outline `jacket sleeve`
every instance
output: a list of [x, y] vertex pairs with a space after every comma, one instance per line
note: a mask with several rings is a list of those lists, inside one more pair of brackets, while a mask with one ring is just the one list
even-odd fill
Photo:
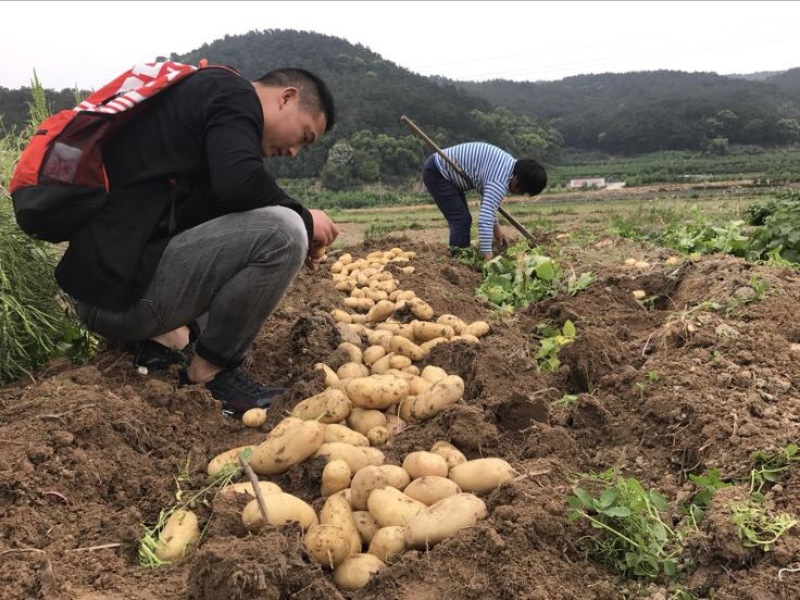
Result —
[[309, 245], [313, 236], [313, 222], [310, 212], [298, 202], [287, 195], [265, 167], [260, 144], [264, 125], [262, 111], [253, 93], [245, 89], [222, 89], [211, 99], [206, 108], [202, 133], [202, 139], [214, 194], [225, 206], [226, 212], [239, 212], [267, 206], [282, 205], [296, 211], [303, 219], [309, 238]]

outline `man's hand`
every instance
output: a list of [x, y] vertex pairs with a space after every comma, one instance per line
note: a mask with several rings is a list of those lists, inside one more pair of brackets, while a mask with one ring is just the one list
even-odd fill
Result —
[[493, 234], [494, 239], [494, 243], [498, 250], [501, 252], [505, 251], [513, 242], [513, 237], [510, 236], [503, 232], [499, 225], [500, 224], [495, 224]]
[[335, 223], [323, 211], [316, 209], [309, 209], [313, 220], [313, 229], [312, 244], [309, 250], [309, 255], [306, 260], [305, 265], [312, 270], [316, 269], [325, 255], [325, 250], [338, 236], [339, 230]]

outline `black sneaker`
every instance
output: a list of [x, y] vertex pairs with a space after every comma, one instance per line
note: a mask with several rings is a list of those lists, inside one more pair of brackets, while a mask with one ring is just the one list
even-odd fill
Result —
[[153, 340], [150, 339], [139, 342], [134, 358], [134, 366], [141, 370], [145, 368], [147, 373], [152, 373], [165, 370], [173, 365], [187, 366], [193, 349], [191, 344], [182, 350], [168, 347]]
[[[265, 386], [254, 380], [240, 370], [226, 369], [219, 373], [210, 381], [204, 385], [211, 393], [213, 397], [222, 403], [222, 411], [225, 416], [239, 417], [248, 410], [254, 408], [268, 409], [274, 399], [286, 392], [286, 388]], [[180, 385], [190, 385], [186, 370], [182, 369], [179, 373], [179, 379]]]

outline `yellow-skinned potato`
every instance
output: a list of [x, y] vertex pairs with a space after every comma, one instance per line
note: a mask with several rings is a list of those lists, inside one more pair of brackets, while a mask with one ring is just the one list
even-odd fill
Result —
[[415, 320], [411, 323], [413, 330], [415, 343], [420, 344], [438, 338], [450, 338], [455, 334], [454, 330], [451, 326], [443, 324], [425, 321]]
[[416, 396], [413, 409], [413, 417], [420, 421], [429, 419], [437, 415], [445, 408], [461, 399], [464, 392], [464, 381], [459, 375], [449, 375], [444, 378], [437, 381], [429, 388]]
[[362, 361], [365, 365], [372, 366], [375, 362], [381, 358], [386, 355], [386, 349], [378, 345], [370, 346], [363, 352], [362, 357]]
[[388, 345], [390, 340], [394, 337], [393, 333], [384, 329], [375, 329], [367, 333], [367, 340], [370, 345], [376, 345], [381, 346], [388, 351], [389, 351]]
[[483, 321], [474, 321], [461, 331], [461, 335], [472, 335], [478, 338], [482, 337], [486, 335], [490, 332], [490, 326], [487, 322]]
[[350, 486], [351, 476], [351, 470], [346, 461], [340, 459], [336, 459], [327, 463], [322, 472], [320, 490], [321, 496], [326, 497], [330, 496], [337, 492], [346, 489]]
[[356, 446], [367, 446], [371, 445], [369, 440], [366, 435], [362, 434], [347, 426], [339, 423], [332, 423], [325, 426], [324, 439], [324, 443], [331, 442], [342, 442]]
[[414, 342], [414, 335], [413, 326], [409, 323], [405, 324], [401, 324], [395, 333], [396, 336], [400, 336], [406, 338], [410, 341]]
[[[431, 387], [431, 385], [434, 383], [419, 375], [409, 379], [409, 394], [416, 396], [425, 390]], [[424, 374], [424, 368], [423, 371]]]
[[351, 553], [357, 553], [362, 551], [362, 541], [355, 522], [352, 509], [350, 502], [344, 494], [340, 493], [329, 496], [325, 501], [321, 510], [319, 518], [321, 524], [332, 525], [339, 527], [346, 533], [349, 540]]
[[375, 305], [371, 308], [367, 314], [367, 321], [373, 323], [381, 323], [391, 316], [395, 309], [395, 303], [389, 300], [388, 299], [388, 295], [385, 290], [377, 290], [383, 292], [387, 299], [378, 300]]
[[350, 308], [363, 313], [367, 313], [376, 303], [372, 300], [364, 297], [360, 298], [350, 296], [343, 300], [344, 305]]
[[266, 410], [262, 408], [253, 408], [246, 411], [242, 416], [242, 424], [249, 428], [257, 428], [262, 426], [266, 422], [267, 416]]
[[314, 369], [322, 371], [324, 375], [324, 385], [326, 388], [331, 386], [339, 380], [339, 378], [335, 371], [329, 366], [321, 362], [314, 365]]
[[407, 302], [413, 315], [418, 319], [424, 321], [431, 321], [434, 317], [435, 314], [433, 308], [425, 301], [419, 298], [413, 298]]
[[479, 494], [493, 490], [504, 482], [514, 478], [516, 473], [508, 462], [499, 458], [490, 457], [471, 460], [454, 467], [449, 471], [448, 477], [460, 486], [463, 491]]
[[392, 333], [392, 334], [396, 334], [399, 329], [401, 325], [400, 323], [392, 321], [393, 322], [383, 322], [376, 325], [374, 329], [377, 331], [388, 331]]
[[304, 420], [313, 420], [327, 424], [337, 423], [345, 419], [349, 415], [351, 408], [351, 403], [346, 393], [334, 387], [329, 387], [322, 392], [299, 402], [292, 411], [291, 415]]
[[351, 472], [355, 472], [371, 463], [365, 451], [367, 447], [355, 446], [341, 442], [326, 442], [321, 445], [314, 455], [325, 457], [328, 462], [335, 460], [343, 460], [350, 468]]
[[383, 356], [379, 358], [371, 365], [370, 370], [371, 375], [377, 375], [384, 374], [391, 369], [390, 362], [392, 358], [397, 354], [393, 352], [387, 352]]
[[412, 290], [405, 290], [400, 292], [394, 302], [404, 301], [409, 302], [417, 297], [415, 292]]
[[389, 486], [371, 491], [368, 500], [368, 509], [382, 528], [393, 525], [405, 525], [410, 518], [427, 509], [426, 505], [406, 495], [395, 488]]
[[374, 409], [367, 409], [355, 406], [351, 410], [346, 420], [348, 426], [361, 434], [366, 435], [373, 427], [386, 425], [386, 415], [381, 411]]
[[318, 524], [310, 526], [303, 539], [304, 545], [312, 559], [325, 568], [333, 569], [352, 554], [349, 535], [338, 526]]
[[388, 485], [387, 480], [379, 466], [369, 465], [357, 471], [353, 476], [350, 487], [351, 491], [351, 505], [354, 510], [367, 510], [367, 501], [369, 496], [373, 490]]
[[364, 288], [358, 287], [353, 287], [351, 291], [350, 292], [350, 297], [353, 298], [365, 298], [366, 296], [366, 291]]
[[410, 366], [411, 366], [411, 359], [406, 356], [395, 354], [389, 358], [389, 365], [390, 369], [394, 369], [401, 370]]
[[344, 265], [339, 261], [341, 260], [337, 261], [332, 264], [330, 269], [332, 274], [340, 274], [342, 271]]
[[[311, 506], [301, 499], [293, 495], [283, 492], [279, 492], [263, 496], [264, 503], [266, 510], [269, 525], [277, 526], [295, 522], [299, 523], [303, 530], [307, 530], [310, 526], [319, 523], [316, 514]], [[263, 526], [264, 522], [259, 507], [257, 499], [253, 499], [245, 507], [242, 514], [242, 521], [247, 530], [256, 530]]]
[[349, 379], [368, 376], [370, 372], [368, 367], [360, 362], [351, 362], [353, 361], [344, 363], [338, 368], [336, 373], [340, 380], [345, 379]]
[[[333, 309], [330, 314], [336, 322], [341, 323], [346, 323], [348, 324], [352, 322], [350, 314], [343, 310], [339, 309]], [[337, 284], [337, 289], [339, 289], [339, 285], [346, 283], [341, 281], [341, 284]]]
[[449, 341], [453, 342], [461, 340], [466, 342], [471, 345], [475, 346], [480, 344], [479, 338], [473, 335], [467, 333], [458, 335], [452, 337]]
[[210, 461], [207, 468], [207, 474], [212, 477], [216, 475], [228, 465], [232, 465], [239, 467], [238, 457], [241, 452], [251, 453], [255, 446], [249, 445], [247, 446], [237, 447], [219, 454]]
[[341, 342], [337, 348], [337, 351], [340, 351], [344, 353], [348, 356], [350, 362], [362, 363], [362, 356], [363, 352], [361, 348], [357, 345], [349, 342]]
[[462, 319], [454, 315], [450, 314], [442, 314], [436, 319], [436, 323], [447, 325], [453, 328], [455, 334], [460, 334], [467, 325]]
[[347, 395], [354, 406], [369, 409], [383, 410], [401, 401], [408, 394], [408, 383], [401, 377], [385, 374], [379, 374], [366, 377], [357, 377], [348, 382], [346, 389]]
[[420, 374], [420, 370], [417, 366], [412, 364], [402, 369], [402, 372], [407, 374], [414, 375], [418, 376]]
[[418, 478], [426, 476], [434, 476], [447, 477], [448, 473], [448, 469], [446, 461], [440, 455], [425, 451], [415, 451], [406, 455], [403, 461], [402, 467], [407, 471], [413, 481]]
[[444, 476], [424, 476], [415, 479], [409, 483], [403, 491], [408, 496], [422, 502], [428, 506], [432, 505], [446, 497], [454, 495], [462, 492], [461, 488], [453, 481]]
[[386, 444], [390, 436], [389, 430], [383, 426], [376, 426], [369, 430], [366, 437], [367, 437], [370, 446], [382, 446]]
[[443, 343], [447, 343], [453, 341], [457, 339], [462, 336], [455, 335], [450, 338], [440, 337], [435, 338], [419, 344], [420, 348], [427, 354], [435, 347]]
[[414, 420], [413, 412], [416, 399], [416, 395], [408, 395], [405, 399], [398, 404], [398, 415], [403, 422], [408, 422]]
[[443, 368], [433, 365], [428, 365], [424, 367], [420, 375], [424, 379], [432, 384], [441, 379], [447, 376], [448, 374]]
[[386, 564], [373, 554], [363, 553], [351, 555], [336, 567], [333, 572], [333, 578], [336, 585], [341, 589], [348, 591], [355, 591], [367, 584], [373, 575], [386, 568]]
[[425, 511], [411, 518], [404, 528], [404, 541], [407, 548], [425, 549], [453, 536], [463, 529], [474, 526], [478, 521], [484, 519], [488, 513], [484, 502], [472, 494], [462, 493], [449, 496], [432, 505]]
[[448, 442], [444, 441], [438, 441], [431, 447], [430, 451], [443, 457], [450, 469], [460, 464], [467, 462], [466, 456], [457, 448]]
[[383, 561], [389, 563], [401, 555], [405, 549], [404, 534], [404, 527], [400, 526], [391, 526], [378, 529], [373, 536], [370, 542], [368, 553], [375, 555]]
[[386, 428], [390, 437], [399, 433], [405, 429], [408, 425], [397, 415], [391, 414], [387, 414]]
[[361, 337], [363, 325], [352, 323], [337, 323], [336, 327], [340, 334], [342, 340], [357, 344], [361, 342]]
[[[246, 494], [255, 499], [256, 494], [250, 481], [242, 482], [230, 484], [222, 488], [219, 492], [220, 496], [231, 494]], [[259, 481], [258, 484], [262, 495], [282, 492], [282, 489], [275, 483], [264, 481]]]
[[345, 253], [340, 256], [338, 263], [339, 262], [343, 265], [347, 265], [352, 263], [353, 262], [353, 258], [351, 254], [349, 253]]
[[[370, 288], [368, 288], [366, 292], [366, 297], [371, 299], [376, 302], [376, 305], [383, 301], [388, 301], [388, 293], [382, 290]], [[376, 309], [375, 305], [367, 314], [367, 322], [379, 322], [381, 312], [373, 313]], [[374, 314], [370, 317], [370, 312]]]
[[354, 511], [352, 512], [355, 523], [363, 544], [369, 545], [375, 533], [380, 527], [377, 522], [369, 511], [365, 510], [363, 511]]
[[388, 486], [393, 487], [401, 491], [410, 483], [411, 478], [407, 471], [398, 465], [388, 465], [384, 464], [379, 466], [385, 477]]
[[374, 447], [364, 447], [363, 450], [369, 464], [378, 466], [382, 466], [385, 462], [385, 456], [383, 452], [379, 449]]
[[389, 342], [388, 350], [408, 357], [413, 361], [419, 361], [426, 357], [425, 351], [409, 339], [400, 335], [394, 335]]
[[280, 474], [314, 454], [322, 445], [324, 437], [324, 425], [315, 421], [307, 421], [291, 417], [284, 420], [292, 419], [297, 422], [292, 422], [283, 427], [279, 425], [270, 432], [265, 441], [254, 448], [249, 459], [249, 464], [256, 473], [262, 475]]
[[155, 547], [155, 555], [161, 560], [171, 562], [183, 557], [189, 551], [190, 547], [196, 544], [200, 538], [200, 530], [197, 517], [192, 511], [182, 510], [176, 510], [167, 520], [160, 534]]

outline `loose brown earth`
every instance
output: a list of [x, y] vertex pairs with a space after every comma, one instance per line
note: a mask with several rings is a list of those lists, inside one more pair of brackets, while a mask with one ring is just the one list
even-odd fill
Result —
[[[205, 533], [199, 549], [174, 566], [148, 570], [137, 565], [137, 546], [144, 527], [175, 501], [175, 477], [185, 469], [201, 483], [209, 459], [227, 449], [261, 441], [267, 429], [297, 402], [323, 388], [315, 362], [335, 363], [339, 334], [327, 313], [343, 300], [325, 269], [301, 274], [259, 337], [245, 366], [251, 374], [292, 389], [272, 411], [263, 431], [255, 431], [221, 415], [215, 402], [202, 389], [176, 389], [174, 372], [139, 377], [124, 348], [108, 346], [86, 366], [53, 363], [30, 379], [0, 389], [0, 596], [4, 599], [90, 600], [211, 599], [539, 599], [672, 598], [676, 588], [667, 583], [625, 579], [584, 554], [581, 538], [594, 532], [581, 523], [567, 524], [567, 502], [576, 474], [615, 468], [666, 495], [674, 523], [681, 517], [679, 507], [697, 490], [686, 475], [717, 469], [730, 480], [745, 481], [752, 466], [751, 452], [781, 448], [800, 439], [800, 325], [797, 320], [800, 275], [793, 269], [759, 266], [723, 255], [670, 266], [667, 252], [616, 239], [583, 242], [541, 235], [542, 246], [569, 272], [593, 271], [599, 281], [573, 297], [561, 295], [498, 320], [474, 296], [480, 273], [446, 257], [443, 230], [367, 242], [343, 235], [355, 257], [397, 246], [417, 252], [414, 275], [397, 274], [403, 289], [412, 289], [439, 313], [453, 313], [465, 320], [490, 319], [494, 328], [477, 349], [461, 342], [436, 348], [423, 364], [436, 364], [465, 378], [465, 398], [432, 420], [405, 429], [384, 448], [388, 462], [398, 463], [411, 450], [428, 449], [437, 439], [449, 440], [469, 457], [503, 456], [523, 475], [487, 495], [488, 519], [425, 552], [410, 551], [356, 593], [340, 593], [327, 571], [312, 563], [303, 549], [300, 528], [291, 525], [248, 534], [231, 507], [198, 507]], [[695, 565], [680, 585], [699, 599], [787, 599], [800, 597], [800, 527], [795, 527], [768, 552], [745, 548], [725, 515], [725, 499], [748, 490], [737, 487], [720, 492], [690, 544]], [[537, 323], [559, 324], [574, 320], [579, 337], [559, 355], [564, 365], [554, 374], [539, 373], [532, 359]], [[319, 507], [320, 459], [312, 459], [272, 480]], [[770, 510], [800, 514], [800, 470], [794, 465], [766, 495]], [[764, 300], [747, 303], [753, 278], [768, 284]], [[622, 264], [629, 255], [652, 264], [647, 272], [631, 271]], [[630, 291], [641, 288], [656, 299], [652, 307], [635, 302]], [[566, 394], [579, 396], [571, 408], [552, 403]], [[691, 310], [707, 300], [723, 305], [718, 311]]]

